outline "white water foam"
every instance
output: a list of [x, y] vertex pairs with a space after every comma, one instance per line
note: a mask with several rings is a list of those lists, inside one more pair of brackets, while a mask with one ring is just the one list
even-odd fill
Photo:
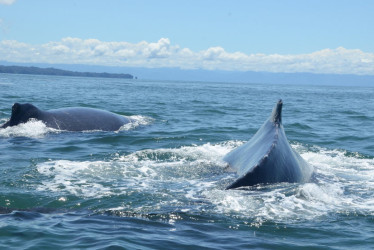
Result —
[[[178, 206], [184, 211], [194, 210], [199, 211], [208, 209], [210, 213], [222, 213], [240, 217], [256, 226], [261, 225], [264, 221], [287, 222], [309, 220], [322, 220], [331, 214], [359, 213], [374, 215], [374, 160], [357, 155], [347, 154], [343, 151], [318, 148], [311, 150], [300, 145], [292, 145], [306, 161], [314, 166], [317, 174], [317, 183], [298, 184], [282, 183], [273, 185], [253, 187], [247, 190], [224, 190], [225, 185], [234, 180], [236, 175], [226, 171], [226, 164], [222, 160], [223, 156], [243, 142], [230, 142], [215, 144], [194, 145], [171, 149], [142, 150], [128, 155], [115, 155], [110, 161], [83, 162], [67, 161], [63, 160], [46, 162], [37, 165], [38, 172], [47, 177], [37, 189], [41, 190], [76, 195], [81, 197], [90, 198], [104, 197], [129, 193], [135, 191], [144, 192], [154, 196], [152, 200], [154, 207], [171, 206]], [[194, 206], [190, 205], [195, 201], [198, 205]]]
[[4, 129], [0, 129], [0, 137], [25, 137], [36, 138], [40, 138], [44, 137], [47, 133], [53, 132], [57, 132], [59, 131], [55, 129], [49, 128], [41, 121], [40, 121], [33, 119], [29, 119], [31, 120], [26, 123], [22, 123], [16, 126], [8, 127]]
[[38, 172], [48, 178], [37, 188], [40, 190], [67, 193], [83, 197], [100, 197], [114, 195], [133, 190], [139, 190], [151, 192], [156, 192], [165, 185], [179, 185], [189, 187], [188, 194], [189, 198], [193, 198], [195, 191], [190, 188], [197, 185], [201, 187], [211, 186], [212, 183], [202, 183], [198, 181], [211, 173], [213, 167], [222, 172], [226, 165], [220, 158], [234, 147], [225, 145], [211, 145], [210, 143], [200, 146], [189, 146], [173, 149], [142, 150], [129, 155], [115, 155], [112, 160], [106, 161], [84, 162], [63, 160], [51, 161], [38, 164], [37, 167]]
[[37, 189], [57, 192], [62, 191], [78, 196], [91, 197], [95, 197], [109, 195], [112, 193], [109, 187], [106, 187], [99, 183], [108, 167], [108, 163], [104, 162], [78, 162], [63, 160], [48, 162], [36, 166], [39, 173], [52, 179], [48, 181], [43, 181], [43, 185], [39, 186]]
[[131, 116], [124, 116], [130, 120], [130, 123], [128, 123], [122, 126], [119, 130], [120, 131], [125, 131], [132, 130], [140, 126], [145, 126], [151, 124], [154, 120], [153, 118], [145, 116], [138, 115], [135, 115]]
[[279, 222], [288, 222], [293, 221], [323, 219], [330, 214], [344, 214], [349, 213], [369, 215], [374, 215], [374, 160], [361, 157], [358, 155], [346, 155], [346, 152], [338, 150], [329, 150], [321, 148], [317, 148], [313, 151], [309, 151], [300, 145], [292, 145], [309, 164], [313, 165], [317, 174], [317, 183], [296, 184], [282, 183], [269, 186], [264, 186], [254, 187], [248, 190], [219, 190], [215, 189], [205, 191], [204, 194], [212, 203], [216, 205], [218, 211], [227, 214], [233, 214], [240, 217], [254, 219], [253, 225], [260, 225], [265, 221], [269, 220]]

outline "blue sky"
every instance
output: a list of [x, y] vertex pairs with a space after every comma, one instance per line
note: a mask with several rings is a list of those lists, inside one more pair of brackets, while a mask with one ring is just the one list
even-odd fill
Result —
[[[349, 73], [358, 74], [374, 74], [374, 0], [357, 0], [353, 1], [339, 0], [264, 0], [260, 1], [242, 0], [191, 0], [187, 1], [115, 0], [102, 1], [90, 0], [71, 0], [57, 1], [35, 0], [0, 0], [0, 60], [26, 61], [37, 62], [38, 56], [40, 62], [63, 63], [69, 58], [75, 63], [84, 63], [127, 66], [201, 68], [208, 69], [270, 71], [279, 72]], [[320, 66], [325, 61], [326, 67]], [[84, 60], [78, 60], [83, 55]]]

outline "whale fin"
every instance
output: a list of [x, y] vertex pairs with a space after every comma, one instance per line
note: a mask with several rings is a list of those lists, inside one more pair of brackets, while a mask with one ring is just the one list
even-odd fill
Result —
[[281, 98], [277, 103], [273, 110], [272, 115], [271, 113], [271, 118], [270, 118], [273, 123], [277, 124], [281, 124], [282, 122], [282, 109], [283, 103]]
[[304, 182], [309, 180], [313, 172], [313, 168], [307, 164], [298, 153], [294, 151], [289, 144], [284, 131], [282, 123], [282, 109], [283, 103], [280, 99], [275, 106], [271, 115], [251, 139], [246, 143], [227, 154], [223, 159], [238, 173], [239, 177], [236, 181], [227, 187], [227, 189], [235, 188], [243, 186], [250, 186], [262, 183], [293, 182]]

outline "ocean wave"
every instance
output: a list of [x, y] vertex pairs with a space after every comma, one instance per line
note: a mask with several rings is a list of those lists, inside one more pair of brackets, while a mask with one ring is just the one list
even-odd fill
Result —
[[0, 81], [0, 85], [6, 86], [13, 85], [15, 84], [11, 82], [1, 81], [1, 78]]

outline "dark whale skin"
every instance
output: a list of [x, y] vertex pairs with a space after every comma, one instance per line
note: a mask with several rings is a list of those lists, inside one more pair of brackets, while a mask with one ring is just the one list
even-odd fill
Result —
[[12, 114], [10, 120], [0, 127], [5, 128], [9, 126], [15, 126], [21, 123], [25, 123], [31, 119], [41, 120], [48, 127], [61, 130], [70, 131], [89, 131], [93, 130], [110, 131], [114, 131], [119, 130], [121, 126], [130, 122], [128, 118], [114, 113], [103, 110], [83, 107], [77, 107], [56, 109], [45, 111], [39, 109], [33, 105], [28, 103], [24, 104], [15, 103], [12, 108]]
[[265, 184], [285, 182], [308, 182], [313, 174], [313, 167], [308, 164], [297, 152], [292, 149], [288, 142], [282, 123], [282, 111], [283, 101], [279, 100], [269, 118], [249, 141], [243, 145], [235, 149], [229, 153], [223, 158], [229, 165], [233, 169], [238, 173], [239, 177], [236, 181], [229, 185], [226, 189], [231, 189], [246, 186], [252, 186], [258, 184]]

